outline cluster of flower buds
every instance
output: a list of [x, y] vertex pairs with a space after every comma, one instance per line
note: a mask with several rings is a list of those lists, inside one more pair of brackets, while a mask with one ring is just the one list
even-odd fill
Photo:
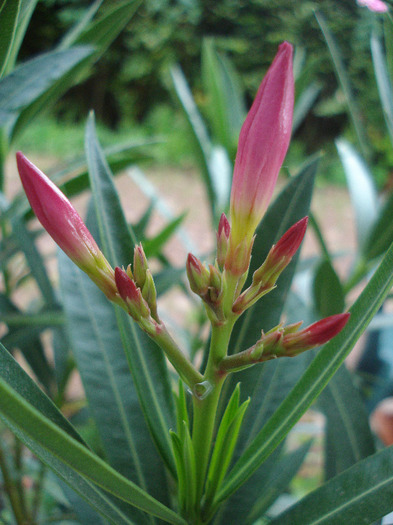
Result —
[[287, 326], [280, 325], [274, 328], [265, 334], [263, 331], [260, 339], [253, 346], [246, 350], [237, 354], [232, 355], [223, 359], [220, 365], [222, 372], [237, 370], [244, 368], [259, 362], [263, 362], [281, 357], [293, 357], [310, 349], [323, 345], [338, 334], [344, 328], [351, 314], [347, 313], [337, 314], [318, 321], [299, 331], [302, 322], [295, 323]]
[[115, 269], [115, 280], [118, 291], [127, 311], [140, 326], [148, 333], [154, 333], [158, 328], [161, 323], [157, 311], [157, 297], [156, 290], [153, 278], [148, 266], [147, 260], [141, 244], [134, 247], [133, 271], [130, 264], [126, 270], [117, 267]]
[[148, 266], [145, 254], [141, 245], [136, 246], [134, 251], [133, 274], [130, 266], [125, 271], [117, 267], [114, 271], [99, 248], [80, 216], [66, 197], [53, 183], [50, 179], [22, 154], [17, 152], [17, 164], [23, 186], [31, 206], [40, 222], [53, 239], [75, 264], [81, 268], [105, 294], [112, 301], [120, 305], [147, 331], [152, 332], [157, 328], [159, 321], [157, 313], [156, 292], [154, 281]]

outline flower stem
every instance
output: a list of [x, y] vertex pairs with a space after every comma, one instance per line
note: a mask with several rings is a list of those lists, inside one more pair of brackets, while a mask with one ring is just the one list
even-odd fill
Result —
[[[193, 431], [192, 436], [196, 463], [197, 495], [197, 501], [201, 504], [212, 447], [216, 425], [217, 409], [223, 384], [227, 375], [226, 373], [218, 373], [218, 367], [220, 362], [226, 354], [232, 329], [236, 318], [234, 318], [224, 323], [212, 326], [212, 333], [209, 356], [203, 380], [210, 384], [211, 389], [204, 398], [194, 395], [193, 400]], [[201, 506], [197, 510], [197, 514], [201, 515]], [[202, 518], [200, 523], [203, 523]]]
[[153, 340], [157, 343], [164, 352], [170, 362], [174, 367], [180, 376], [191, 389], [194, 390], [195, 385], [204, 381], [202, 374], [198, 371], [184, 354], [170, 335], [164, 326], [163, 329], [160, 330], [152, 336]]

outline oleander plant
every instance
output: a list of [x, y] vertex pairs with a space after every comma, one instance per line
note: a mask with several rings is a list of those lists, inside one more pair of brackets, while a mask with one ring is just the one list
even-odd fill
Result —
[[[30, 353], [30, 374], [25, 371], [12, 348], [0, 345], [0, 417], [4, 439], [0, 447], [1, 481], [5, 496], [0, 517], [9, 524], [78, 523], [213, 525], [258, 524], [371, 524], [393, 510], [393, 448], [377, 448], [362, 401], [343, 362], [388, 296], [393, 284], [393, 246], [385, 250], [363, 290], [349, 308], [303, 326], [303, 308], [295, 306], [291, 289], [301, 244], [306, 231], [318, 159], [310, 159], [273, 199], [277, 179], [291, 140], [295, 93], [292, 44], [282, 42], [240, 130], [228, 205], [217, 212], [215, 252], [202, 257], [189, 253], [181, 270], [172, 267], [161, 248], [179, 223], [176, 219], [154, 238], [145, 235], [149, 209], [138, 224], [128, 224], [121, 206], [112, 168], [98, 140], [93, 113], [87, 121], [85, 143], [87, 170], [56, 184], [21, 152], [16, 153], [17, 170], [31, 210], [22, 196], [2, 214], [3, 250], [22, 232], [32, 250], [25, 255], [32, 270], [25, 277], [44, 282], [31, 211], [58, 246], [58, 287], [50, 288], [54, 300], [32, 311], [11, 310], [11, 293], [1, 295], [1, 305], [10, 329], [22, 326], [27, 341], [39, 339], [43, 330], [54, 329], [52, 365], [41, 348]], [[283, 499], [311, 448], [311, 439], [290, 448], [286, 436], [327, 386], [330, 397], [324, 400], [330, 449], [324, 482], [299, 499]], [[197, 337], [184, 325], [178, 333], [166, 323], [167, 313], [161, 311], [160, 296], [173, 286], [190, 295], [201, 320]], [[70, 407], [65, 387], [71, 371], [78, 369], [87, 401], [80, 407]], [[90, 186], [91, 198], [85, 222], [65, 194]], [[210, 198], [219, 206], [211, 185]], [[11, 222], [13, 237], [5, 235]], [[2, 265], [5, 279], [10, 265]], [[49, 380], [41, 373], [48, 369]]]

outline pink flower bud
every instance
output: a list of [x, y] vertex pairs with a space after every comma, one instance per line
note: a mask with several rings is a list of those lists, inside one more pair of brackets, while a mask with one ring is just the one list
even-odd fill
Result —
[[208, 269], [202, 264], [200, 260], [190, 253], [189, 252], [187, 259], [186, 267], [187, 275], [190, 284], [191, 290], [199, 296], [203, 296], [207, 293], [209, 285], [210, 277], [210, 273]]
[[54, 183], [19, 151], [16, 155], [18, 169], [25, 192], [33, 210], [41, 224], [59, 246], [70, 258], [76, 264], [85, 272], [111, 300], [116, 296], [116, 289], [113, 270], [99, 248], [79, 215], [70, 202]]
[[223, 268], [225, 261], [228, 249], [229, 239], [231, 228], [228, 220], [225, 214], [222, 213], [219, 223], [218, 227], [217, 238], [217, 262], [220, 268]]
[[259, 89], [257, 95], [240, 132], [238, 150], [235, 164], [230, 205], [232, 229], [231, 240], [236, 246], [245, 237], [250, 241], [257, 226], [265, 212], [273, 193], [277, 177], [288, 148], [291, 134], [294, 99], [294, 83], [292, 67], [293, 48], [289, 43], [285, 42], [279, 46], [278, 52]]
[[293, 353], [300, 353], [296, 350], [304, 350], [324, 344], [337, 335], [344, 327], [348, 321], [351, 313], [347, 313], [337, 314], [318, 321], [298, 332], [290, 333], [284, 336], [283, 343], [283, 347], [288, 350], [288, 354]]
[[143, 299], [141, 291], [123, 269], [116, 267], [115, 270], [115, 280], [118, 292], [119, 292], [120, 296], [126, 305], [129, 313], [136, 321], [140, 321], [143, 318], [150, 316], [150, 310], [145, 300]]
[[295, 255], [304, 237], [307, 227], [308, 221], [308, 217], [304, 217], [292, 226], [279, 240], [276, 245], [272, 248], [271, 252], [271, 256], [278, 260], [285, 258], [291, 259]]

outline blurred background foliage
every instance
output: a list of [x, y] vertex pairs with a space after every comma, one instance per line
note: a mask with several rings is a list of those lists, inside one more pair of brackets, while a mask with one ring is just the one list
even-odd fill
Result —
[[[358, 7], [354, 0], [297, 1], [293, 0], [226, 0], [146, 0], [140, 7], [132, 21], [95, 66], [95, 73], [84, 82], [73, 88], [57, 104], [50, 116], [64, 124], [83, 122], [90, 108], [94, 108], [98, 120], [108, 128], [127, 135], [137, 129], [137, 135], [164, 135], [169, 143], [161, 150], [157, 148], [160, 160], [169, 163], [192, 162], [184, 135], [184, 123], [170, 95], [168, 71], [172, 64], [179, 63], [193, 91], [193, 95], [203, 114], [205, 102], [201, 74], [201, 55], [203, 38], [213, 37], [217, 50], [228, 56], [239, 73], [249, 104], [281, 40], [288, 40], [304, 52], [308, 82], [318, 82], [320, 86], [318, 98], [296, 132], [291, 150], [294, 162], [322, 148], [327, 154], [322, 166], [322, 175], [335, 182], [343, 180], [342, 171], [333, 148], [332, 139], [346, 134], [352, 140], [344, 96], [338, 87], [330, 54], [314, 14], [316, 8], [323, 14], [330, 30], [337, 40], [360, 108], [368, 108], [363, 120], [372, 148], [374, 158], [369, 159], [374, 165], [379, 188], [388, 183], [392, 158], [389, 142], [385, 134], [370, 57], [368, 35], [374, 19], [367, 9]], [[42, 0], [38, 3], [19, 56], [25, 59], [54, 47], [63, 33], [79, 20], [90, 4], [90, 0]], [[41, 121], [41, 136], [53, 135], [55, 124]], [[30, 128], [35, 137], [35, 149], [37, 149], [37, 132]], [[48, 140], [43, 140], [43, 148], [48, 147]]]

